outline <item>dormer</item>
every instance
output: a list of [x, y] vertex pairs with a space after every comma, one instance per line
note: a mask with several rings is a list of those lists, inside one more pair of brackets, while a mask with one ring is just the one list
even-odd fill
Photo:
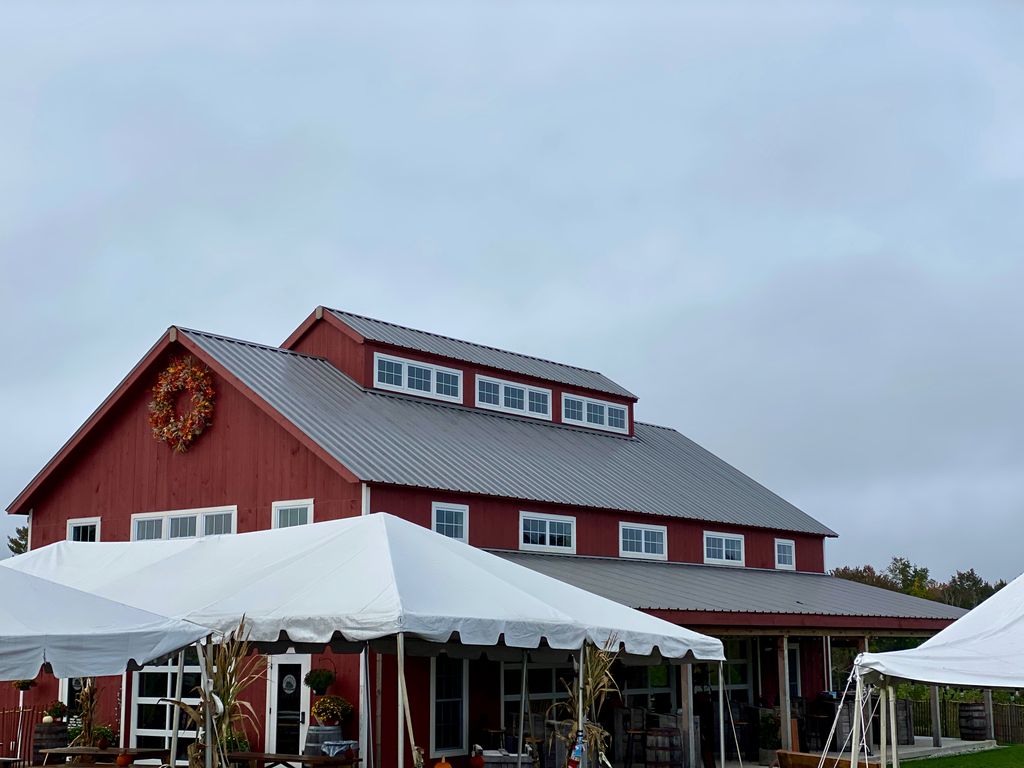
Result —
[[284, 348], [324, 357], [364, 387], [458, 404], [470, 408], [509, 414], [529, 419], [622, 435], [632, 435], [635, 395], [598, 372], [430, 333], [320, 306], [283, 344]]

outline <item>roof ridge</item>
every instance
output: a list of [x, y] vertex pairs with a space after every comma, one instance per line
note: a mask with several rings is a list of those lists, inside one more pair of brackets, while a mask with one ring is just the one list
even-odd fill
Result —
[[399, 324], [388, 321], [361, 315], [351, 312], [330, 307], [324, 307], [332, 312], [386, 325], [404, 330], [420, 333], [442, 339], [466, 344], [483, 349], [514, 355], [518, 357], [534, 360], [601, 376], [608, 377], [600, 371], [523, 353], [479, 343]]
[[173, 326], [180, 331], [185, 333], [208, 337], [232, 343], [240, 344], [269, 351], [322, 362], [328, 362], [325, 358], [278, 347], [274, 346], [200, 330], [178, 326]]
[[634, 564], [715, 569], [725, 571], [735, 571], [765, 573], [769, 573], [781, 575], [800, 575], [832, 578], [856, 584], [862, 583], [844, 579], [827, 572], [803, 571], [765, 567], [724, 565], [713, 563], [705, 563], [671, 560], [658, 560], [610, 555], [575, 554], [548, 552], [536, 552], [513, 549], [506, 549], [490, 547], [485, 550], [497, 553], [502, 552], [513, 554], [519, 554], [531, 557], [539, 557], [555, 559], [560, 558], [564, 559], [568, 558], [605, 561]]

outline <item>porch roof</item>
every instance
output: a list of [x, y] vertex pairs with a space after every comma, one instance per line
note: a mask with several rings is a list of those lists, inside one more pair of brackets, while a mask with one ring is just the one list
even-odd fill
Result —
[[502, 557], [623, 604], [667, 617], [674, 616], [693, 624], [742, 625], [779, 624], [790, 620], [801, 626], [822, 625], [891, 629], [896, 628], [939, 629], [966, 613], [963, 609], [823, 574], [598, 557], [554, 555], [499, 551]]

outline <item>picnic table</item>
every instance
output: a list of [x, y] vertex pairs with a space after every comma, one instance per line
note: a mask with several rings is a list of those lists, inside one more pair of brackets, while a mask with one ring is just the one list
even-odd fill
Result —
[[232, 762], [246, 763], [252, 768], [287, 768], [298, 763], [308, 768], [342, 768], [359, 765], [360, 759], [343, 757], [342, 756], [332, 757], [324, 755], [294, 755], [274, 753], [244, 752], [232, 752], [227, 755], [228, 760]]
[[85, 763], [97, 763], [96, 758], [110, 758], [99, 762], [108, 762], [113, 763], [118, 756], [123, 755], [131, 757], [132, 761], [139, 759], [160, 759], [164, 764], [169, 761], [170, 751], [165, 748], [129, 748], [111, 747], [107, 749], [85, 746], [73, 746], [39, 750], [44, 756], [43, 765], [48, 764], [50, 756], [80, 758], [73, 762]]

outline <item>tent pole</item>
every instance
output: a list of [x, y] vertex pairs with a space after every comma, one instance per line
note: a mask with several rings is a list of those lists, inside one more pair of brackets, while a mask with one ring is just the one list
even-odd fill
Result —
[[360, 704], [360, 754], [365, 756], [363, 760], [365, 765], [373, 766], [375, 755], [372, 748], [370, 731], [371, 725], [371, 719], [370, 715], [371, 703], [369, 657], [369, 643], [365, 642], [360, 655], [360, 687], [361, 691]]
[[374, 758], [376, 762], [373, 764], [374, 768], [380, 768], [382, 743], [382, 696], [383, 664], [382, 653], [376, 653], [375, 709], [374, 748]]
[[898, 747], [898, 740], [899, 736], [898, 729], [898, 723], [896, 719], [896, 709], [895, 692], [893, 687], [890, 685], [886, 687], [888, 694], [889, 717], [892, 739], [891, 738], [892, 752], [892, 758], [893, 768], [899, 768]]
[[22, 758], [21, 750], [22, 748], [22, 724], [24, 712], [24, 690], [19, 690], [19, 697], [17, 729], [16, 740], [16, 748], [15, 757]]
[[879, 746], [879, 763], [881, 768], [886, 768], [887, 762], [887, 743], [888, 717], [889, 713], [888, 706], [888, 693], [887, 688], [881, 686], [879, 694], [879, 711], [880, 723]]
[[[174, 720], [171, 738], [169, 765], [176, 765], [179, 732], [180, 714], [176, 708], [172, 708]], [[183, 687], [184, 649], [178, 655], [177, 675], [175, 686], [175, 700], [182, 701]]]
[[860, 676], [855, 671], [856, 679], [856, 687], [851, 735], [852, 743], [850, 764], [851, 768], [858, 768], [859, 762], [859, 755], [861, 740], [861, 723], [863, 700], [863, 682]]
[[521, 690], [520, 713], [519, 719], [517, 757], [517, 768], [521, 768], [524, 742], [524, 729], [527, 705], [526, 705], [527, 668], [528, 662], [528, 651], [524, 648], [522, 656]]
[[214, 736], [213, 732], [214, 722], [211, 706], [212, 702], [212, 688], [207, 669], [206, 654], [202, 645], [197, 643], [197, 652], [199, 657], [201, 674], [201, 681], [204, 693], [204, 735], [205, 747], [204, 752], [205, 768], [213, 768]]
[[719, 710], [720, 727], [719, 730], [720, 756], [721, 764], [724, 768], [725, 764], [726, 754], [725, 746], [726, 742], [725, 727], [725, 700], [724, 677], [724, 662], [719, 661], [718, 688]]
[[397, 764], [398, 768], [404, 768], [405, 756], [404, 731], [404, 703], [402, 697], [402, 678], [404, 674], [404, 635], [400, 632], [397, 636], [396, 676], [397, 698], [397, 743], [398, 747]]

